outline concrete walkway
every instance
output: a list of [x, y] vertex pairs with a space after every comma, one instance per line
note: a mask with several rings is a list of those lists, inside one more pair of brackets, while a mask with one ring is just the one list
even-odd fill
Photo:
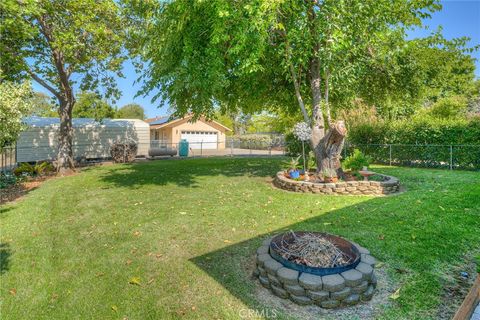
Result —
[[472, 315], [470, 320], [480, 320], [480, 304], [478, 304]]

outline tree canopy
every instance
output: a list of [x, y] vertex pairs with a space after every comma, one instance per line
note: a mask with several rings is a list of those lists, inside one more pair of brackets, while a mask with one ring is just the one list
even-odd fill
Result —
[[77, 102], [74, 107], [73, 112], [73, 118], [93, 118], [98, 121], [99, 121], [105, 118], [114, 118], [115, 114], [115, 110], [106, 100], [101, 98], [99, 94], [92, 92], [82, 92], [78, 94]]
[[17, 83], [5, 80], [0, 82], [0, 148], [7, 144], [15, 142], [19, 133], [24, 127], [22, 119], [30, 113], [32, 108], [32, 100], [33, 92], [29, 82]]
[[52, 102], [52, 98], [46, 94], [42, 92], [34, 92], [32, 99], [32, 106], [31, 115], [42, 117], [58, 117], [57, 106]]
[[29, 77], [40, 84], [58, 99], [60, 122], [59, 147], [57, 161], [60, 170], [64, 171], [73, 166], [72, 139], [72, 113], [75, 103], [74, 85], [78, 85], [82, 91], [91, 90], [100, 93], [101, 86], [106, 97], [118, 97], [120, 93], [116, 87], [114, 75], [121, 76], [122, 63], [126, 58], [124, 44], [128, 27], [124, 20], [119, 2], [112, 0], [40, 1], [27, 1], [5, 0], [0, 2], [0, 10], [2, 14], [0, 50], [1, 59], [0, 64], [5, 73], [4, 78], [11, 80], [17, 80]]
[[131, 103], [124, 106], [117, 110], [115, 117], [117, 118], [130, 119], [138, 119], [142, 120], [145, 119], [145, 113], [144, 108], [140, 105], [135, 103]]

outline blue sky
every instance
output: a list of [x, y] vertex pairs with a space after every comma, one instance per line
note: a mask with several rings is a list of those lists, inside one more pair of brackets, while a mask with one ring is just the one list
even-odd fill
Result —
[[[412, 30], [409, 34], [409, 38], [423, 37], [428, 35], [440, 26], [443, 26], [443, 33], [446, 38], [450, 39], [463, 36], [467, 36], [471, 38], [470, 45], [472, 46], [480, 44], [480, 0], [449, 0], [447, 1], [442, 1], [443, 9], [433, 14], [431, 19], [424, 20], [424, 24], [429, 28]], [[120, 100], [115, 103], [118, 107], [133, 102], [138, 103], [144, 107], [146, 112], [147, 117], [153, 117], [157, 115], [164, 115], [168, 113], [168, 107], [158, 108], [159, 102], [151, 103], [151, 95], [146, 97], [135, 97], [141, 85], [134, 83], [138, 76], [130, 62], [124, 64], [124, 72], [125, 78], [118, 79], [118, 87], [122, 92], [122, 96]], [[477, 59], [476, 66], [476, 76], [480, 78], [480, 52], [476, 52], [473, 56]], [[48, 93], [44, 88], [33, 82], [34, 90]]]

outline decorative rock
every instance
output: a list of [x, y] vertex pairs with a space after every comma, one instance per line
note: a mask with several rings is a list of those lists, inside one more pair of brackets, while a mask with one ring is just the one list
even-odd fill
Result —
[[291, 294], [290, 297], [294, 302], [300, 305], [308, 305], [312, 303], [312, 300], [309, 298], [305, 296], [299, 296]]
[[360, 299], [360, 295], [355, 293], [346, 298], [343, 302], [348, 305], [352, 305], [357, 303]]
[[286, 290], [275, 285], [271, 285], [271, 287], [273, 291], [275, 294], [276, 295], [282, 298], [288, 298], [288, 294]]
[[272, 258], [271, 260], [267, 260], [264, 265], [265, 268], [268, 274], [276, 275], [277, 270], [283, 267], [284, 266]]
[[268, 279], [270, 283], [270, 284], [275, 285], [280, 287], [282, 286], [280, 280], [279, 282], [278, 278], [273, 275], [269, 274], [267, 274]]
[[375, 289], [377, 285], [377, 279], [375, 273], [373, 273], [371, 278], [370, 282], [373, 286]]
[[309, 297], [313, 300], [317, 302], [320, 302], [328, 299], [329, 297], [329, 292], [327, 291], [315, 291], [307, 290], [306, 294]]
[[352, 288], [352, 292], [358, 294], [364, 293], [367, 290], [368, 286], [368, 281], [364, 281], [359, 285], [357, 286]]
[[351, 288], [349, 287], [345, 287], [345, 288], [341, 290], [336, 292], [332, 292], [330, 295], [332, 299], [341, 300], [345, 299], [351, 292]]
[[370, 280], [372, 276], [373, 272], [373, 270], [372, 266], [364, 262], [360, 262], [355, 269], [360, 272], [361, 272], [363, 276], [363, 280]]
[[330, 275], [324, 276], [322, 278], [323, 286], [324, 290], [332, 292], [336, 292], [342, 290], [345, 286], [345, 279], [341, 276], [338, 274], [332, 274], [334, 275]]
[[298, 279], [301, 286], [302, 286], [306, 289], [313, 290], [318, 290], [322, 289], [322, 277], [320, 276], [310, 274], [306, 273], [302, 273]]
[[259, 270], [257, 267], [253, 272], [253, 276], [256, 277], [258, 277], [260, 274]]
[[361, 295], [361, 300], [364, 301], [370, 300], [372, 297], [375, 289], [374, 288], [371, 284], [367, 289], [367, 291], [362, 294]]
[[259, 276], [259, 280], [262, 285], [267, 288], [270, 288], [270, 284], [268, 278], [261, 276]]
[[352, 242], [353, 245], [357, 248], [361, 255], [362, 254], [370, 254], [370, 251], [367, 249], [359, 245], [358, 243]]
[[286, 290], [288, 292], [293, 295], [300, 296], [306, 295], [305, 294], [305, 289], [302, 287], [298, 285], [289, 285], [287, 284], [283, 286]]
[[320, 303], [321, 307], [328, 309], [330, 309], [338, 307], [340, 305], [340, 301], [336, 300], [327, 300]]
[[259, 266], [258, 268], [257, 268], [260, 274], [261, 275], [265, 277], [267, 277], [267, 273], [265, 269], [264, 268]]
[[345, 280], [345, 285], [351, 287], [353, 287], [358, 285], [362, 283], [363, 279], [363, 274], [360, 272], [354, 269], [351, 269], [340, 274]]
[[299, 272], [295, 270], [283, 267], [277, 270], [277, 274], [280, 281], [285, 284], [289, 284], [294, 285], [298, 284], [298, 282]]
[[271, 260], [274, 261], [272, 257], [268, 254], [262, 254], [257, 256], [257, 262], [258, 266], [262, 266], [263, 267], [265, 263], [266, 262]]
[[269, 250], [269, 247], [267, 246], [262, 246], [258, 248], [256, 252], [257, 252], [258, 255], [264, 254], [268, 254]]
[[363, 262], [370, 265], [370, 266], [374, 267], [376, 263], [376, 259], [372, 256], [367, 254], [361, 254], [361, 262]]

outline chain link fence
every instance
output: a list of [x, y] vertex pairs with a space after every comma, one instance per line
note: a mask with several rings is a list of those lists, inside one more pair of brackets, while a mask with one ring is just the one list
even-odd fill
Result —
[[[434, 145], [380, 144], [352, 144], [346, 141], [342, 156], [345, 158], [353, 153], [353, 149], [358, 149], [372, 158], [375, 163], [403, 166], [471, 170], [480, 170], [480, 145]], [[287, 145], [283, 139], [275, 139], [268, 141], [257, 141], [228, 137], [224, 142], [189, 142], [188, 157], [227, 156], [278, 156], [289, 155]], [[39, 155], [35, 161], [55, 161], [56, 151], [52, 146], [33, 146], [19, 150], [13, 145], [0, 149], [0, 172], [11, 171], [22, 158], [16, 154], [33, 155], [32, 159]], [[147, 144], [138, 144], [139, 158], [151, 159], [165, 157], [179, 157], [179, 143], [169, 143], [159, 140], [154, 140]], [[109, 146], [74, 145], [74, 157], [78, 164], [92, 163], [110, 160]]]
[[419, 144], [414, 145], [408, 144], [351, 144], [347, 142], [342, 153], [344, 158], [353, 153], [353, 149], [358, 149], [372, 158], [375, 163], [414, 167], [439, 168], [449, 169], [476, 170], [480, 170], [480, 145], [441, 145]]

